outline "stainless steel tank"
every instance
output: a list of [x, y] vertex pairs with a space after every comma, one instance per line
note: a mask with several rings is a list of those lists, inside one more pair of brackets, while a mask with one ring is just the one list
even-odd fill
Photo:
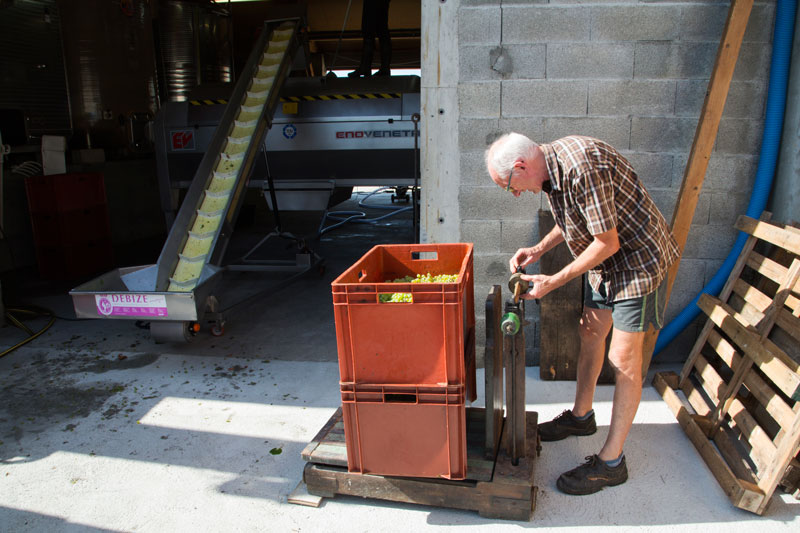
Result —
[[210, 83], [230, 83], [233, 77], [231, 47], [231, 35], [232, 25], [230, 16], [225, 11], [198, 4], [173, 0], [160, 3], [157, 20], [158, 36], [159, 71], [164, 85], [162, 95], [166, 101], [185, 101], [192, 89], [201, 84]]

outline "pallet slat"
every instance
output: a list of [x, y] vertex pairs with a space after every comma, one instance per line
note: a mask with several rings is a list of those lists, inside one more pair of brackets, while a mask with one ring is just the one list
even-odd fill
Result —
[[[766, 222], [770, 215], [766, 212], [759, 221], [741, 216], [735, 226], [750, 235], [738, 260], [718, 298], [707, 294], [702, 295], [698, 304], [708, 318], [679, 375], [657, 374], [654, 384], [734, 505], [757, 514], [763, 514], [776, 487], [785, 477], [800, 448], [800, 364], [789, 355], [796, 356], [800, 349], [800, 314], [800, 231]], [[754, 250], [759, 241], [774, 246], [767, 257]], [[673, 388], [682, 391], [685, 398], [681, 399]]]
[[742, 215], [736, 221], [735, 228], [786, 250], [795, 255], [800, 255], [800, 234], [774, 225], [764, 221], [760, 221], [744, 215]]
[[764, 498], [764, 493], [758, 486], [736, 476], [715, 447], [700, 428], [692, 417], [690, 412], [673, 389], [668, 386], [664, 373], [656, 373], [653, 384], [662, 397], [693, 444], [705, 461], [714, 476], [731, 501], [738, 507], [755, 512], [761, 504]]
[[750, 356], [763, 372], [768, 375], [783, 392], [792, 399], [796, 401], [800, 400], [800, 376], [795, 369], [799, 366], [781, 350], [767, 339], [761, 339], [759, 334], [752, 330], [748, 329], [734, 318], [735, 312], [728, 306], [716, 298], [707, 294], [703, 294], [697, 304], [715, 324], [719, 327]]

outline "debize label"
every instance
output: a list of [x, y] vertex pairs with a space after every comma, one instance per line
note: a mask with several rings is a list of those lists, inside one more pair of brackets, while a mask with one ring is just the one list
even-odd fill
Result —
[[131, 316], [154, 317], [164, 317], [168, 316], [166, 297], [163, 295], [147, 294], [107, 294], [103, 295], [95, 295], [97, 309], [100, 314], [106, 316]]

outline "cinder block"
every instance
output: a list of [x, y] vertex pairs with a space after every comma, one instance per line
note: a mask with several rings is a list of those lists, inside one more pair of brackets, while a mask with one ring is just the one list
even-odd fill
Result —
[[631, 119], [626, 117], [579, 117], [575, 118], [545, 118], [545, 138], [547, 143], [559, 138], [570, 135], [584, 135], [600, 139], [612, 145], [618, 150], [625, 150], [629, 148], [630, 142], [630, 129]]
[[555, 81], [551, 80], [533, 81], [521, 81], [503, 81], [502, 100], [503, 116], [586, 116], [588, 81]]
[[674, 40], [679, 36], [681, 8], [677, 6], [649, 6], [637, 4], [620, 6], [596, 6], [591, 9], [591, 35], [592, 41], [624, 41], [649, 40]]
[[692, 225], [689, 233], [684, 256], [688, 258], [717, 260], [718, 259], [724, 259], [728, 254], [736, 238], [736, 232], [731, 226], [721, 225], [712, 225], [708, 225], [698, 226]]
[[627, 151], [622, 153], [633, 166], [642, 182], [646, 188], [668, 188], [672, 186], [673, 168], [673, 164], [674, 156], [670, 154], [638, 152], [629, 152]]
[[498, 126], [498, 119], [487, 119], [461, 118], [459, 121], [459, 148], [461, 151], [480, 150], [485, 150], [501, 133]]
[[634, 77], [652, 79], [677, 78], [701, 78], [708, 79], [712, 70], [716, 54], [718, 43], [694, 42], [679, 43], [663, 42], [640, 42], [635, 44], [635, 62]]
[[459, 71], [460, 81], [480, 81], [506, 79], [539, 79], [545, 77], [545, 56], [546, 48], [544, 44], [533, 44], [505, 45], [504, 49], [511, 62], [512, 68], [511, 72], [505, 75], [492, 68], [492, 55], [498, 48], [498, 43], [491, 45], [470, 45], [460, 46], [459, 53]]
[[541, 204], [540, 195], [526, 194], [517, 198], [494, 184], [483, 187], [475, 187], [461, 186], [459, 194], [460, 219], [465, 220], [469, 219], [476, 220], [529, 220], [532, 213], [536, 213]]
[[508, 6], [504, 3], [503, 10], [503, 41], [509, 43], [546, 43], [588, 41], [590, 36], [590, 11], [588, 7], [580, 6], [561, 7], [547, 6]]
[[688, 293], [696, 294], [705, 286], [705, 281], [706, 261], [697, 259], [683, 258], [680, 264], [673, 287], [673, 291], [677, 290]]
[[[676, 363], [681, 364], [685, 362], [687, 355], [691, 350], [699, 334], [701, 328], [693, 322], [673, 338], [670, 343], [663, 348], [657, 355], [654, 362], [661, 363]], [[667, 315], [668, 323], [670, 319], [669, 310]], [[676, 308], [678, 311], [684, 307]], [[669, 307], [673, 307], [671, 301]]]
[[659, 210], [668, 222], [671, 220], [678, 192], [679, 191], [668, 189], [650, 189], [648, 192]]
[[[727, 97], [723, 116], [729, 118], [751, 118], [760, 119], [764, 117], [764, 110], [766, 98], [766, 85], [760, 81], [732, 81]], [[688, 116], [699, 117], [708, 87], [708, 80], [701, 80], [677, 80], [677, 93], [675, 114], [679, 116]]]
[[730, 118], [738, 118], [761, 119], [765, 117], [765, 110], [767, 90], [767, 84], [763, 81], [758, 80], [756, 81], [732, 81], [724, 112], [724, 116]]
[[733, 78], [735, 80], [763, 80], [768, 78], [769, 69], [771, 58], [771, 46], [766, 46], [762, 43], [754, 43], [742, 43]]
[[500, 33], [500, 8], [497, 4], [490, 6], [486, 6], [468, 7], [460, 8], [458, 12], [458, 33], [459, 45], [472, 44], [497, 44]]
[[685, 173], [689, 155], [688, 152], [674, 154], [673, 173], [673, 178], [672, 187], [679, 191]]
[[512, 117], [510, 118], [504, 117], [500, 119], [500, 129], [503, 133], [512, 132], [517, 132], [525, 135], [535, 142], [540, 143], [545, 142], [544, 135], [544, 119], [536, 117]]
[[484, 151], [469, 151], [460, 153], [460, 179], [459, 183], [463, 186], [486, 186], [491, 184], [489, 176], [484, 163]]
[[[508, 260], [520, 248], [525, 247], [529, 247], [535, 244], [540, 240], [538, 220], [536, 213], [531, 213], [529, 220], [522, 221], [514, 220], [505, 220], [501, 222], [501, 238], [500, 251], [508, 253]], [[545, 203], [548, 201], [541, 199]]]
[[701, 112], [709, 82], [707, 79], [693, 79], [689, 80], [677, 80], [677, 87], [675, 107], [675, 116], [699, 117]]
[[730, 155], [719, 153], [713, 153], [710, 159], [705, 181], [704, 188], [712, 192], [725, 192], [750, 191], [754, 182], [759, 158], [756, 154], [748, 155]]
[[774, 24], [775, 12], [776, 7], [775, 2], [766, 2], [764, 3], [757, 3], [753, 5], [744, 37], [744, 42], [750, 42], [771, 43]]
[[474, 244], [475, 254], [496, 253], [500, 252], [501, 232], [501, 224], [500, 220], [462, 220], [460, 229], [463, 242], [470, 242]]
[[[679, 191], [675, 189], [647, 189], [657, 207], [664, 217], [668, 224], [672, 219], [678, 196]], [[699, 226], [710, 224], [709, 214], [710, 208], [710, 194], [701, 194], [698, 199], [692, 221], [692, 224]]]
[[588, 44], [578, 43], [576, 44], [553, 44], [547, 46], [547, 79], [585, 79], [632, 78], [634, 71], [634, 44]]
[[491, 81], [493, 82], [473, 83], [460, 83], [457, 90], [460, 117], [469, 118], [496, 118], [500, 116], [500, 81]]
[[612, 81], [598, 80], [589, 83], [589, 115], [655, 115], [672, 114], [675, 106], [676, 81], [648, 80], [616, 80]]
[[729, 8], [728, 4], [691, 4], [682, 6], [682, 12], [680, 22], [680, 32], [679, 39], [682, 41], [703, 41], [719, 43], [728, 13]]
[[[723, 192], [730, 191], [735, 192], [743, 190], [751, 190], [757, 167], [758, 155], [735, 155], [712, 152], [706, 172], [705, 178], [701, 190], [708, 192]], [[677, 190], [680, 188], [686, 169], [689, 153], [675, 154], [672, 187]]]
[[[653, 202], [669, 224], [672, 219], [672, 215], [675, 210], [675, 205], [678, 200], [678, 189], [648, 189], [647, 191], [653, 199]], [[704, 225], [709, 223], [709, 215], [710, 195], [701, 193], [698, 199], [692, 219], [692, 223], [699, 226]]]
[[459, 46], [459, 81], [464, 82], [477, 81], [498, 80], [504, 78], [501, 74], [493, 70], [490, 66], [490, 51], [498, 45], [493, 45], [481, 44], [479, 45], [465, 45]]
[[495, 284], [500, 284], [506, 287], [509, 274], [508, 259], [507, 254], [476, 254], [474, 256], [474, 272], [476, 284], [486, 285]]
[[504, 46], [510, 55], [513, 67], [513, 71], [509, 77], [512, 79], [540, 79], [545, 77], [546, 44], [525, 44], [512, 44]]
[[706, 260], [705, 263], [704, 286], [708, 284], [715, 277], [725, 261], [722, 259], [718, 259], [714, 260]]
[[763, 128], [763, 122], [760, 120], [727, 118], [723, 117], [720, 124], [716, 141], [714, 151], [719, 153], [738, 154], [755, 154], [759, 153], [762, 138]]
[[733, 226], [739, 216], [746, 211], [750, 196], [750, 190], [743, 188], [737, 192], [733, 192], [709, 194], [710, 198], [710, 223], [712, 224]]
[[631, 127], [631, 149], [636, 151], [653, 152], [662, 152], [689, 151], [693, 140], [697, 123], [695, 119], [664, 117], [633, 117]]

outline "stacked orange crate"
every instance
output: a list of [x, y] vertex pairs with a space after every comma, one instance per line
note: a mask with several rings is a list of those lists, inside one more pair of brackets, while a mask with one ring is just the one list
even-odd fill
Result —
[[[465, 399], [475, 399], [473, 258], [472, 244], [451, 244], [403, 245], [377, 245], [333, 282], [332, 287], [349, 471], [386, 475], [464, 479], [466, 472]], [[454, 283], [392, 283], [391, 280], [417, 274], [446, 275], [458, 274]], [[413, 302], [381, 302], [381, 294], [411, 293]]]
[[48, 279], [69, 279], [92, 274], [113, 266], [113, 258], [110, 227], [106, 201], [103, 175], [99, 173], [66, 174], [28, 177], [25, 182], [38, 265], [42, 277]]

